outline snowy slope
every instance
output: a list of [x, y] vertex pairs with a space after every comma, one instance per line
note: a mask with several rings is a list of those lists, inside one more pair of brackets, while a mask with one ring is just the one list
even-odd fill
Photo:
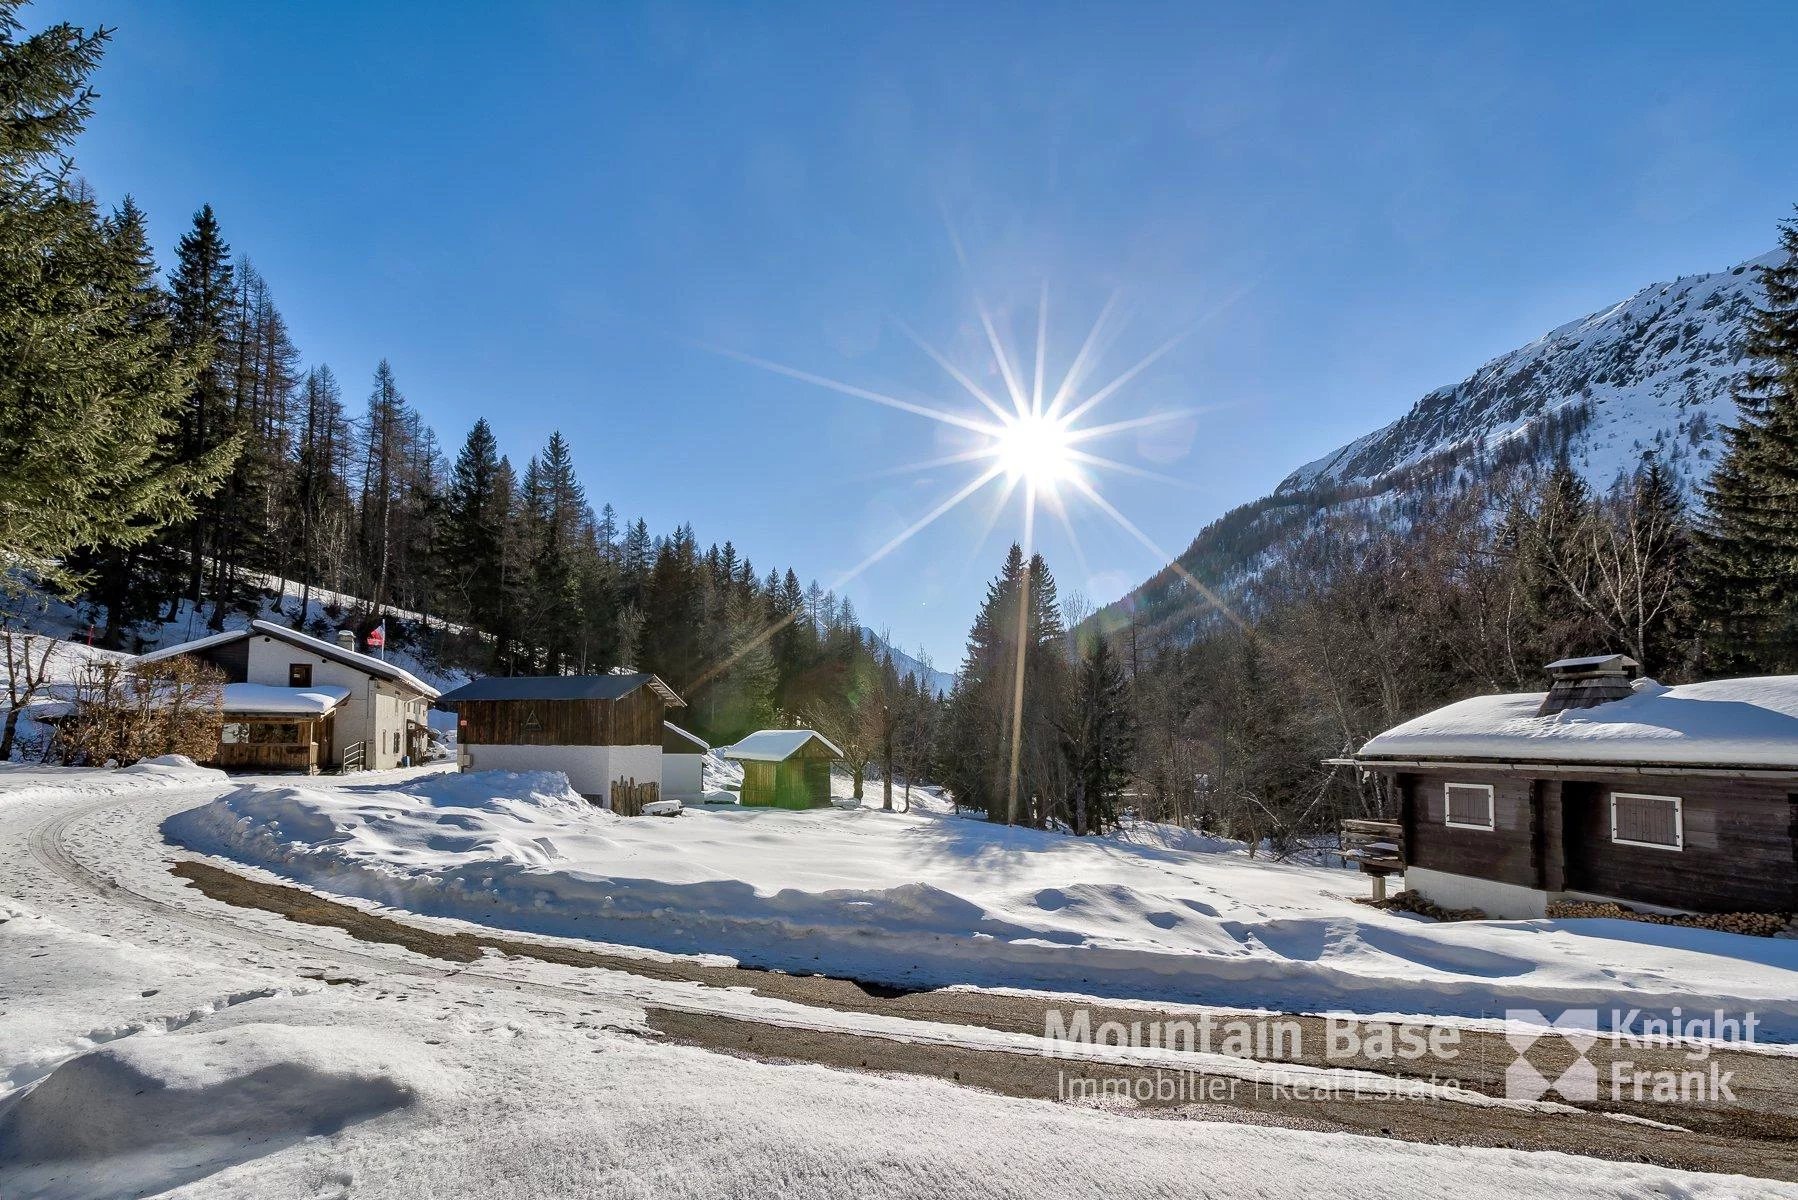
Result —
[[1326, 485], [1377, 484], [1393, 472], [1461, 452], [1501, 453], [1504, 446], [1521, 442], [1558, 414], [1579, 428], [1571, 434], [1570, 457], [1592, 483], [1602, 488], [1636, 465], [1645, 451], [1654, 450], [1675, 461], [1690, 484], [1707, 475], [1716, 429], [1734, 419], [1731, 386], [1741, 372], [1745, 315], [1765, 297], [1754, 268], [1778, 263], [1784, 257], [1777, 251], [1730, 269], [1647, 286], [1612, 307], [1552, 330], [1532, 343], [1492, 360], [1462, 382], [1430, 392], [1397, 420], [1290, 474], [1277, 491], [1290, 494]]
[[[1716, 462], [1721, 431], [1736, 419], [1732, 388], [1743, 370], [1747, 316], [1765, 299], [1757, 268], [1781, 261], [1779, 251], [1724, 270], [1649, 285], [1603, 310], [1556, 328], [1529, 344], [1489, 361], [1460, 382], [1430, 391], [1393, 422], [1293, 471], [1272, 494], [1228, 512], [1205, 527], [1179, 559], [1180, 567], [1214, 588], [1237, 593], [1280, 557], [1284, 545], [1327, 515], [1353, 512], [1375, 525], [1403, 520], [1406, 503], [1445, 482], [1551, 463], [1561, 452], [1595, 489], [1607, 489], [1653, 451], [1674, 471], [1682, 487], [1694, 498]], [[1148, 625], [1181, 634], [1199, 621], [1201, 605], [1172, 568], [1164, 569], [1100, 616], [1110, 618], [1126, 603]]]
[[324, 781], [242, 786], [163, 823], [171, 842], [272, 871], [310, 886], [423, 913], [538, 934], [582, 937], [676, 953], [722, 954], [765, 968], [838, 973], [907, 986], [973, 985], [1071, 989], [1094, 994], [1308, 1010], [1393, 1011], [1474, 1017], [1512, 1007], [1628, 1004], [1644, 1011], [1750, 1009], [1760, 1014], [1766, 1038], [1798, 1041], [1798, 942], [1631, 923], [1546, 921], [1433, 924], [1353, 903], [1366, 886], [1355, 872], [1251, 859], [1242, 845], [1147, 823], [1105, 838], [1079, 838], [958, 818], [949, 806], [926, 799], [906, 815], [850, 806], [808, 811], [695, 807], [671, 822], [621, 818], [583, 803], [559, 773], [425, 775], [402, 785], [333, 786]]

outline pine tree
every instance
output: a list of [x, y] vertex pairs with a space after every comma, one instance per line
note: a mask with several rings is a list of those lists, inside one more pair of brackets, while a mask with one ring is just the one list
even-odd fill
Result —
[[[180, 352], [197, 357], [201, 364], [189, 388], [182, 420], [183, 460], [190, 464], [204, 463], [223, 446], [230, 446], [233, 461], [239, 445], [230, 439], [228, 418], [231, 388], [228, 339], [235, 313], [234, 267], [211, 206], [205, 204], [194, 216], [192, 228], [177, 243], [177, 266], [170, 279], [174, 344]], [[183, 532], [188, 559], [187, 597], [197, 608], [202, 598], [206, 557], [211, 548], [209, 532], [219, 514], [221, 502], [216, 494], [199, 506]]]
[[1129, 780], [1135, 747], [1135, 729], [1124, 672], [1106, 638], [1095, 635], [1081, 661], [1075, 679], [1066, 739], [1069, 762], [1070, 820], [1075, 835], [1100, 832], [1117, 821], [1117, 797]]
[[501, 461], [497, 441], [484, 417], [472, 427], [453, 466], [448, 492], [445, 536], [448, 552], [445, 557], [449, 590], [458, 600], [456, 617], [490, 629], [500, 617], [504, 603], [504, 546], [510, 498], [501, 492]]
[[1065, 763], [1059, 731], [1067, 698], [1066, 633], [1061, 621], [1055, 579], [1039, 554], [1025, 562], [1020, 546], [1012, 545], [999, 577], [990, 586], [969, 635], [967, 654], [950, 704], [943, 762], [958, 805], [983, 808], [991, 820], [1045, 826], [1065, 789]]
[[302, 586], [299, 613], [302, 617], [309, 611], [313, 587], [325, 583], [340, 589], [346, 582], [340, 548], [348, 542], [353, 512], [343, 467], [349, 451], [349, 431], [339, 389], [330, 368], [322, 365], [308, 372], [302, 387], [296, 456], [288, 483], [288, 533], [295, 551]]
[[390, 602], [395, 575], [396, 511], [402, 502], [400, 485], [411, 425], [406, 401], [398, 388], [390, 363], [383, 358], [377, 367], [363, 425], [360, 515], [360, 539], [364, 577], [369, 584], [374, 613], [379, 615]]
[[1750, 365], [1736, 391], [1738, 422], [1724, 431], [1725, 451], [1705, 490], [1706, 510], [1700, 529], [1698, 591], [1708, 668], [1722, 673], [1798, 670], [1798, 218], [1781, 223], [1782, 262], [1758, 268], [1768, 300], [1749, 317], [1746, 349]]
[[87, 78], [99, 63], [107, 35], [60, 24], [25, 38], [14, 3], [0, 4], [0, 89], [7, 98], [0, 115], [0, 543], [54, 581], [73, 583], [58, 561], [82, 546], [133, 546], [186, 515], [224, 472], [217, 456], [186, 464], [171, 462], [163, 452], [199, 364], [171, 347], [168, 320], [145, 301], [151, 281], [141, 219], [102, 220], [86, 191], [71, 180], [67, 152], [93, 109]]

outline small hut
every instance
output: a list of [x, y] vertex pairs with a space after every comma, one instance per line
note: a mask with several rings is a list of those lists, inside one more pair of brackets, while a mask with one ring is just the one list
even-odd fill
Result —
[[830, 773], [831, 763], [842, 758], [844, 753], [825, 737], [809, 729], [756, 731], [721, 753], [726, 759], [740, 763], [745, 771], [740, 802], [747, 806], [771, 806], [797, 809], [827, 805], [831, 802]]
[[459, 767], [463, 770], [551, 770], [566, 773], [574, 789], [596, 803], [631, 816], [662, 797], [665, 710], [685, 705], [679, 696], [654, 674], [621, 671], [603, 675], [575, 676], [493, 677], [478, 679], [443, 696], [440, 703], [457, 713]]
[[664, 721], [662, 744], [662, 798], [695, 801], [704, 799], [703, 760], [710, 747], [704, 740], [671, 722]]

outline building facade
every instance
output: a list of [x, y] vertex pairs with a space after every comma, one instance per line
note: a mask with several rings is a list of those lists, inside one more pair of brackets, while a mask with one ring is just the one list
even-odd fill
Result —
[[616, 673], [603, 675], [487, 677], [446, 694], [441, 702], [457, 713], [458, 762], [461, 770], [558, 771], [566, 774], [575, 790], [595, 803], [624, 811], [660, 797], [663, 786], [663, 750], [666, 709], [684, 706], [684, 701], [656, 676], [645, 673]]
[[1604, 900], [1668, 912], [1798, 912], [1798, 677], [1727, 680], [1668, 688], [1628, 677], [1629, 661], [1599, 658], [1551, 664], [1555, 685], [1548, 693], [1476, 697], [1405, 723], [1365, 744], [1352, 760], [1361, 770], [1388, 778], [1404, 825], [1405, 885], [1447, 908], [1478, 908], [1499, 917], [1541, 917], [1553, 900]]
[[136, 661], [149, 662], [180, 656], [193, 656], [219, 669], [227, 681], [225, 715], [219, 764], [266, 769], [387, 769], [422, 761], [427, 743], [427, 712], [440, 693], [407, 671], [348, 645], [317, 638], [269, 621], [256, 620], [247, 629], [227, 631], [143, 655]]

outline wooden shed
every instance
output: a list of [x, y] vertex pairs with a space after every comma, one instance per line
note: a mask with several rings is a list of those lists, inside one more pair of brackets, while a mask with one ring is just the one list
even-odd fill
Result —
[[1722, 680], [1671, 687], [1627, 677], [1635, 664], [1617, 655], [1551, 663], [1549, 693], [1478, 696], [1431, 712], [1373, 738], [1349, 762], [1390, 779], [1399, 802], [1405, 886], [1448, 908], [1478, 908], [1495, 917], [1541, 917], [1554, 901], [1612, 901], [1668, 911], [1786, 913], [1798, 912], [1798, 676]]
[[800, 809], [827, 805], [831, 802], [830, 765], [844, 756], [841, 750], [822, 735], [807, 729], [757, 731], [721, 752], [723, 758], [740, 763], [745, 771], [740, 802], [747, 806], [769, 806]]
[[575, 789], [590, 800], [631, 816], [661, 797], [666, 709], [685, 705], [679, 696], [655, 675], [641, 672], [617, 672], [602, 675], [486, 677], [446, 694], [439, 703], [457, 712], [458, 763], [462, 770], [551, 770], [565, 773]]

